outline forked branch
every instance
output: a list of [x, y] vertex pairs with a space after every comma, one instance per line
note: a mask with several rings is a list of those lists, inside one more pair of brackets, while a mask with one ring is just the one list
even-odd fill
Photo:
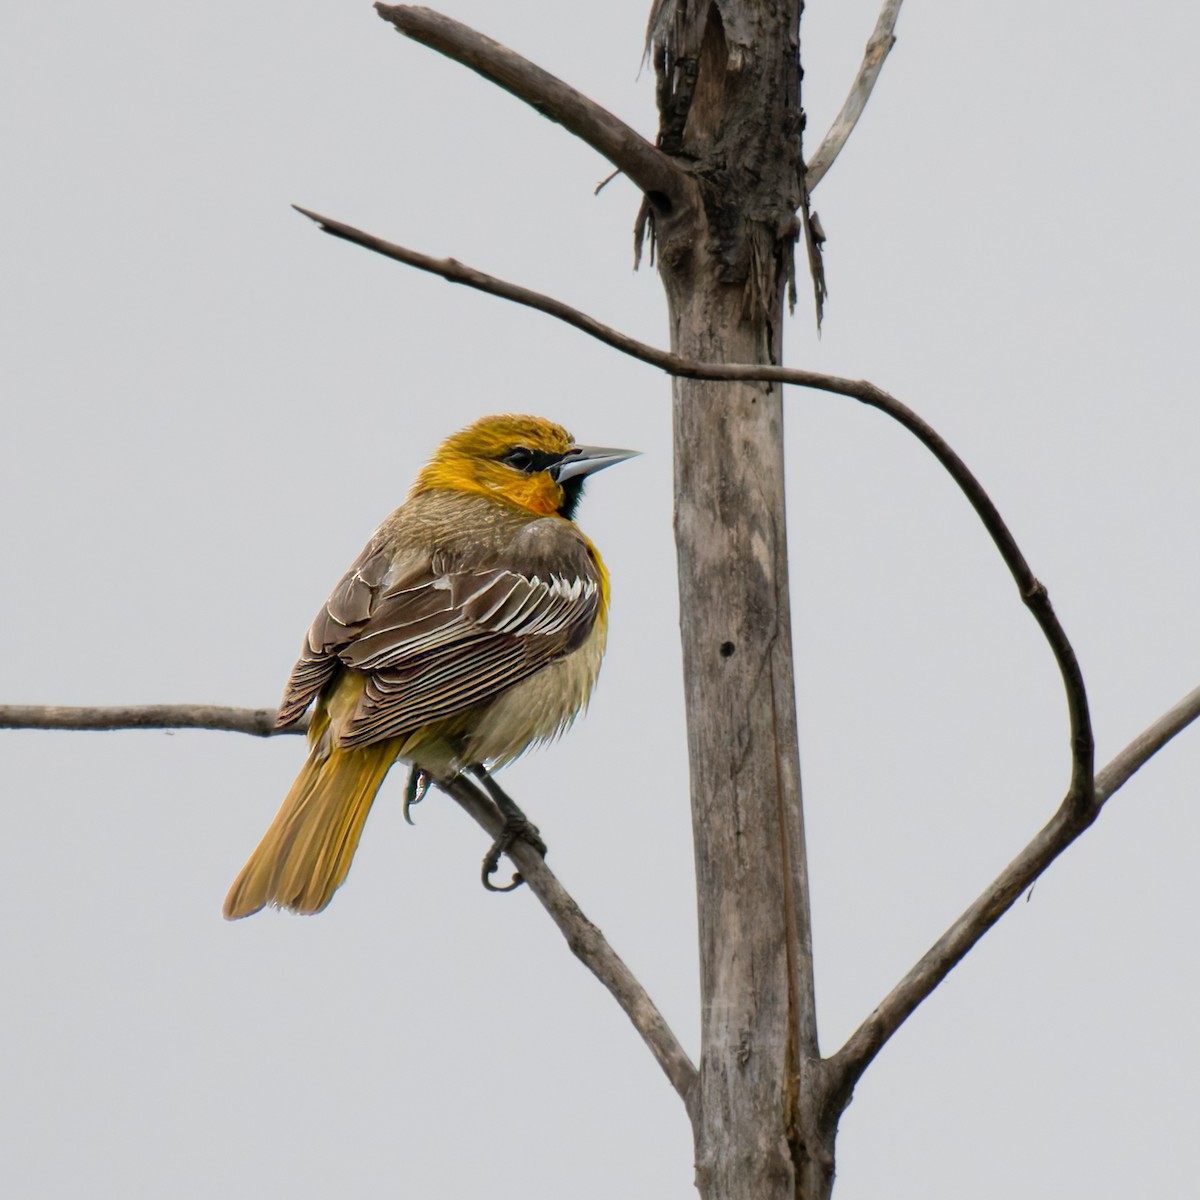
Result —
[[892, 1034], [1015, 901], [1098, 816], [1101, 805], [1170, 740], [1200, 716], [1200, 686], [1141, 733], [1097, 775], [1095, 803], [1084, 812], [1073, 808], [1068, 797], [1051, 820], [940, 938], [860, 1026], [839, 1051], [828, 1060], [830, 1093], [843, 1108], [857, 1080]]
[[[826, 1086], [831, 1103], [845, 1105], [856, 1081], [885, 1042], [1014, 901], [1097, 816], [1102, 804], [1166, 743], [1200, 716], [1199, 687], [1142, 733], [1097, 776], [1093, 776], [1093, 740], [1085, 689], [1074, 651], [1041, 586], [986, 492], [947, 442], [909, 408], [870, 383], [796, 369], [749, 364], [698, 363], [641, 343], [560, 301], [479, 272], [452, 259], [437, 259], [384, 241], [333, 220], [300, 209], [330, 233], [417, 268], [536, 309], [571, 324], [608, 345], [674, 375], [705, 379], [760, 380], [794, 384], [850, 397], [890, 415], [931, 451], [960, 487], [991, 536], [1049, 644], [1063, 676], [1071, 722], [1072, 780], [1065, 801], [1049, 823], [914, 967], [828, 1063]], [[518, 846], [514, 859], [576, 954], [611, 991], [643, 1037], [681, 1097], [691, 1105], [696, 1071], [640, 985], [537, 856]], [[160, 706], [76, 709], [38, 706], [0, 706], [0, 727], [87, 729], [197, 727], [266, 735], [272, 716], [269, 710], [246, 710], [206, 706]], [[467, 780], [447, 788], [485, 829], [492, 833], [499, 816]]]
[[[301, 209], [326, 231], [401, 262], [552, 315], [620, 351], [674, 375], [700, 379], [759, 380], [792, 384], [852, 397], [889, 415], [925, 445], [955, 480], [991, 536], [1049, 644], [1063, 676], [1070, 716], [1072, 761], [1071, 786], [1057, 814], [909, 972], [826, 1065], [825, 1096], [840, 1112], [860, 1075], [892, 1034], [1035, 879], [1096, 819], [1101, 807], [1141, 766], [1200, 715], [1199, 687], [1142, 733], [1097, 776], [1093, 774], [1093, 735], [1083, 680], [1074, 651], [1051, 606], [1044, 586], [1036, 579], [990, 497], [946, 441], [908, 407], [870, 383], [796, 369], [758, 365], [695, 362], [638, 341], [553, 298], [479, 272], [452, 259], [438, 259], [387, 242], [346, 225]], [[519, 845], [513, 858], [577, 955], [615, 996], [690, 1109], [697, 1072], [643, 989], [535, 853]], [[77, 709], [41, 706], [0, 706], [0, 727], [79, 729], [198, 727], [264, 735], [273, 732], [271, 711], [178, 705]], [[488, 799], [464, 779], [445, 786], [486, 831], [494, 833], [500, 818]]]

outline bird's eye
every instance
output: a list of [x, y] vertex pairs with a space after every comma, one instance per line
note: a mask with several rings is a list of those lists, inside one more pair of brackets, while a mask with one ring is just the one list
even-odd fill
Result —
[[534, 460], [534, 453], [527, 448], [518, 446], [510, 450], [502, 457], [501, 461], [519, 471], [527, 471], [532, 467]]

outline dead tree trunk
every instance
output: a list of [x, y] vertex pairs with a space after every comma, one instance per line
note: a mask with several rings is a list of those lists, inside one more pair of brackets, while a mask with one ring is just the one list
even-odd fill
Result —
[[[705, 1200], [817, 1200], [831, 1193], [834, 1124], [823, 1122], [815, 1012], [792, 660], [784, 490], [782, 394], [778, 384], [676, 380], [674, 386], [676, 529], [701, 951], [702, 1043], [696, 1124], [697, 1184]], [[669, 305], [672, 350], [702, 362], [780, 363], [784, 300], [804, 201], [798, 32], [802, 3], [744, 0], [697, 4], [676, 0], [663, 6], [652, 28], [661, 120], [659, 147], [690, 163], [697, 185], [696, 203], [679, 213], [646, 201]]]

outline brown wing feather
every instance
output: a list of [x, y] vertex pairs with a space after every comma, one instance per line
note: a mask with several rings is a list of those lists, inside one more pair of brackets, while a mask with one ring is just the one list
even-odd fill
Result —
[[524, 525], [490, 563], [470, 563], [472, 547], [452, 548], [399, 570], [383, 538], [374, 538], [340, 582], [314, 622], [288, 685], [279, 719], [282, 724], [297, 718], [341, 665], [367, 674], [366, 687], [352, 719], [340, 732], [339, 743], [350, 746], [406, 735], [427, 723], [482, 704], [581, 644], [593, 626], [600, 601], [600, 580], [585, 541], [565, 522], [550, 518]]
[[[368, 684], [354, 717], [341, 734], [342, 745], [358, 745], [403, 734], [486, 701], [573, 649], [594, 623], [600, 589], [596, 580], [527, 577], [507, 569], [453, 573], [433, 579], [426, 587], [383, 596], [358, 637], [338, 653], [345, 665], [368, 672]], [[433, 603], [440, 605], [438, 622], [431, 621]]]
[[378, 533], [368, 544], [340, 581], [315, 618], [306, 636], [299, 660], [295, 664], [288, 681], [276, 720], [277, 727], [285, 727], [298, 719], [334, 674], [338, 665], [338, 651], [352, 639], [368, 618], [391, 565], [391, 557]]

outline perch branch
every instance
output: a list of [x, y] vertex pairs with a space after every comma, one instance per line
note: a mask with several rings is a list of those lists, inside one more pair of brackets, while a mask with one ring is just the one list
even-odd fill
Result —
[[790, 384], [847, 396], [887, 414], [916, 437], [951, 475], [985, 526], [1016, 583], [1022, 600], [1032, 613], [1048, 643], [1060, 670], [1066, 690], [1071, 733], [1072, 771], [1068, 800], [1081, 812], [1094, 804], [1093, 736], [1083, 677], [1074, 650], [1052, 607], [1046, 589], [1034, 575], [990, 497], [957, 454], [935, 430], [907, 406], [869, 382], [791, 368], [753, 364], [700, 363], [643, 343], [602, 323], [559, 300], [491, 276], [451, 259], [438, 259], [386, 241], [342, 223], [296, 207], [328, 233], [395, 260], [464, 285], [542, 311], [586, 333], [609, 346], [675, 376], [709, 380], [752, 380]]
[[858, 122], [871, 95], [885, 60], [896, 42], [894, 31], [902, 0], [885, 0], [874, 30], [866, 48], [864, 59], [847, 98], [825, 137], [808, 164], [805, 179], [807, 190], [811, 193], [829, 170], [846, 143]]
[[497, 42], [452, 19], [425, 7], [376, 3], [378, 13], [404, 35], [475, 71], [580, 138], [628, 176], [651, 200], [677, 207], [686, 203], [693, 185], [689, 175], [680, 165], [607, 110], [556, 77]]
[[[573, 954], [606, 986], [641, 1036], [690, 1111], [698, 1073], [653, 1002], [633, 974], [539, 856], [523, 842], [514, 846], [510, 854], [529, 886], [566, 939]], [[308, 718], [284, 729], [275, 728], [275, 710], [180, 704], [110, 707], [0, 706], [0, 727], [59, 730], [89, 730], [195, 728], [269, 736], [304, 732]], [[491, 837], [497, 836], [503, 820], [497, 809], [467, 778], [462, 777], [441, 785]]]
[[1141, 733], [1098, 774], [1096, 781], [1096, 804], [1084, 811], [1073, 808], [1068, 797], [1051, 820], [940, 938], [860, 1026], [839, 1051], [828, 1060], [827, 1086], [842, 1108], [848, 1101], [852, 1088], [887, 1040], [1011, 905], [1095, 819], [1103, 803], [1172, 738], [1200, 716], [1200, 688], [1196, 689]]
[[[600, 929], [589, 920], [543, 860], [528, 844], [519, 840], [508, 853], [530, 890], [534, 893], [565, 938], [571, 951], [605, 986], [637, 1030], [691, 1114], [698, 1072], [646, 991], [609, 944]], [[451, 781], [438, 783], [491, 837], [498, 836], [504, 819], [492, 801], [467, 777], [461, 775]]]

